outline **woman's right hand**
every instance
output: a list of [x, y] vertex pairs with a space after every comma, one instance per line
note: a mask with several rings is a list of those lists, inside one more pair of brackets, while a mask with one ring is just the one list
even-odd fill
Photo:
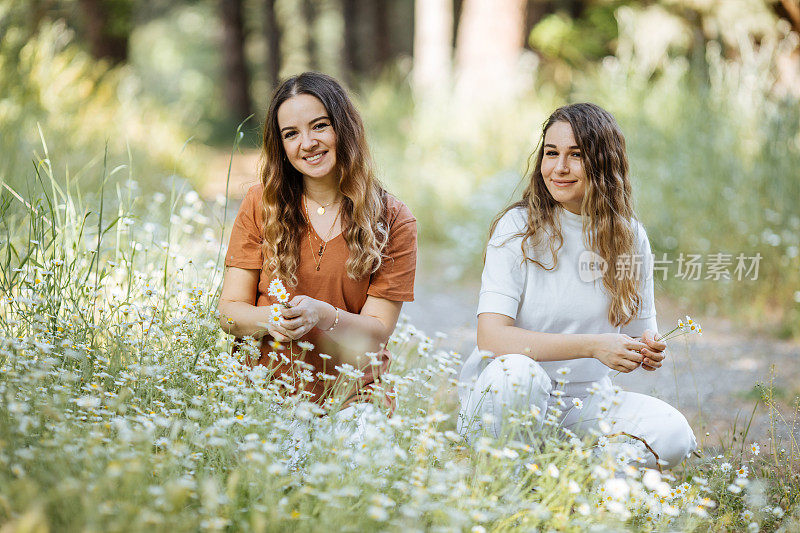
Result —
[[266, 334], [269, 334], [275, 341], [283, 343], [284, 342], [289, 342], [291, 339], [285, 334], [285, 330], [279, 326], [273, 326], [271, 325], [266, 328]]
[[626, 373], [630, 372], [638, 368], [644, 359], [644, 355], [640, 352], [648, 347], [645, 343], [624, 334], [612, 333], [594, 335], [593, 341], [591, 349], [592, 357], [598, 360], [605, 365], [614, 370]]
[[261, 306], [257, 308], [265, 314], [264, 321], [257, 324], [263, 328], [263, 329], [258, 337], [259, 341], [264, 335], [270, 335], [275, 341], [283, 343], [291, 340], [286, 329], [282, 327], [279, 323], [274, 322], [272, 318], [271, 306]]

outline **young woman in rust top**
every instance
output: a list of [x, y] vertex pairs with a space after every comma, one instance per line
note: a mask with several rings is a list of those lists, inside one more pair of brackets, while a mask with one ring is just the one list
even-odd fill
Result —
[[[225, 262], [226, 269], [219, 306], [221, 328], [237, 337], [252, 336], [261, 339], [261, 357], [258, 363], [271, 367], [289, 391], [326, 405], [330, 380], [322, 374], [338, 375], [334, 368], [346, 363], [364, 372], [348, 396], [346, 404], [369, 400], [371, 386], [388, 366], [390, 353], [382, 348], [392, 333], [404, 301], [412, 301], [416, 262], [416, 220], [406, 206], [383, 189], [375, 178], [361, 118], [343, 88], [331, 76], [309, 72], [284, 80], [274, 94], [266, 116], [263, 137], [261, 183], [249, 189], [235, 221]], [[272, 323], [270, 305], [277, 301], [267, 294], [271, 280], [279, 278], [292, 296], [277, 325]], [[288, 360], [273, 361], [269, 356], [273, 340], [281, 343]], [[293, 342], [293, 354], [288, 353], [291, 341], [309, 341], [315, 348], [305, 353]], [[377, 352], [380, 365], [371, 364], [364, 352]]]

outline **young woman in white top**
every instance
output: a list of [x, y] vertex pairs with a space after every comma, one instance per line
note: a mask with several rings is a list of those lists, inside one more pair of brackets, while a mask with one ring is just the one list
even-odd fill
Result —
[[531, 177], [521, 200], [508, 207], [494, 220], [486, 253], [478, 310], [478, 348], [467, 360], [461, 373], [459, 430], [471, 440], [485, 431], [496, 437], [516, 431], [509, 419], [509, 411], [535, 412], [541, 429], [548, 406], [555, 415], [550, 421], [579, 435], [597, 428], [601, 417], [612, 427], [609, 433], [639, 437], [622, 437], [628, 453], [648, 466], [675, 466], [696, 448], [695, 437], [685, 418], [676, 409], [656, 398], [624, 391], [612, 385], [609, 371], [631, 372], [640, 367], [654, 372], [661, 366], [666, 345], [658, 340], [650, 248], [646, 233], [634, 214], [624, 138], [613, 116], [594, 104], [582, 103], [560, 107], [546, 121]]

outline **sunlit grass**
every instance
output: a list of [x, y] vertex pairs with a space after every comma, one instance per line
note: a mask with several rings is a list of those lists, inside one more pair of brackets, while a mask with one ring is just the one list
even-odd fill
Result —
[[[226, 200], [210, 205], [179, 176], [196, 174], [200, 164], [182, 145], [188, 136], [172, 112], [151, 106], [140, 95], [129, 72], [101, 68], [65, 41], [64, 27], [50, 27], [31, 43], [6, 34], [0, 52], [2, 72], [19, 68], [22, 75], [2, 78], [0, 198], [0, 520], [8, 530], [101, 531], [203, 530], [294, 531], [326, 526], [332, 530], [587, 530], [593, 526], [649, 530], [799, 530], [800, 451], [792, 436], [797, 414], [775, 408], [781, 392], [768, 385], [756, 389], [770, 421], [770, 440], [754, 443], [747, 435], [750, 419], [732, 428], [731, 436], [672, 473], [642, 472], [601, 453], [599, 436], [574, 441], [554, 424], [537, 435], [525, 428], [517, 441], [481, 439], [471, 448], [454, 432], [457, 408], [454, 390], [462, 356], [441, 348], [438, 336], [401, 322], [389, 345], [396, 357], [387, 380], [397, 392], [396, 414], [375, 413], [363, 444], [350, 441], [352, 431], [289, 394], [269, 372], [242, 364], [258, 347], [247, 342], [236, 351], [218, 326], [215, 304], [220, 282]], [[639, 213], [658, 253], [757, 252], [764, 254], [758, 283], [667, 282], [659, 290], [687, 301], [687, 306], [762, 321], [765, 311], [775, 311], [787, 334], [797, 334], [800, 293], [798, 254], [798, 106], [770, 92], [769, 53], [751, 55], [740, 65], [708, 49], [709, 76], [700, 82], [680, 59], [668, 59], [655, 75], [638, 76], [629, 63], [611, 58], [575, 82], [573, 95], [561, 96], [546, 81], [484, 123], [471, 123], [450, 105], [415, 110], [410, 94], [392, 79], [364, 93], [362, 103], [380, 172], [392, 191], [411, 206], [420, 223], [422, 244], [435, 242], [447, 260], [443, 276], [477, 276], [490, 218], [510, 199], [546, 114], [562, 102], [591, 99], [609, 108], [620, 121], [628, 139]], [[297, 427], [309, 428], [314, 438], [299, 456], [295, 451]], [[518, 413], [513, 420], [521, 428], [532, 426], [532, 413]]]
[[[544, 432], [533, 432], [535, 413], [516, 413], [509, 421], [522, 431], [515, 440], [480, 439], [470, 448], [454, 430], [458, 407], [453, 399], [461, 355], [441, 349], [438, 336], [430, 337], [403, 321], [388, 344], [396, 356], [386, 380], [395, 390], [399, 406], [392, 417], [377, 409], [361, 442], [352, 440], [352, 429], [286, 392], [286, 387], [263, 368], [252, 369], [242, 361], [257, 352], [256, 344], [245, 342], [236, 353], [218, 325], [214, 304], [220, 280], [220, 206], [208, 206], [188, 189], [156, 201], [141, 197], [123, 169], [106, 162], [104, 203], [81, 201], [77, 188], [59, 188], [48, 161], [39, 161], [41, 194], [22, 198], [28, 205], [13, 211], [8, 206], [20, 200], [4, 188], [0, 279], [3, 291], [0, 315], [0, 518], [13, 532], [37, 525], [55, 530], [241, 530], [264, 531], [309, 529], [323, 523], [333, 530], [585, 530], [593, 525], [650, 530], [685, 530], [757, 527], [770, 530], [792, 519], [799, 490], [796, 481], [797, 449], [762, 443], [758, 452], [736, 449], [698, 459], [670, 474], [637, 469], [635, 460], [604, 455], [602, 434], [575, 439], [548, 416]], [[166, 225], [158, 223], [157, 211], [172, 212]], [[297, 440], [298, 427], [311, 437]]]
[[[37, 194], [37, 184], [27, 178], [38, 160], [54, 157], [65, 170], [58, 175], [61, 186], [68, 180], [81, 183], [83, 195], [94, 193], [100, 183], [104, 145], [114, 159], [135, 163], [138, 184], [147, 191], [167, 191], [165, 176], [180, 177], [199, 183], [205, 151], [201, 146], [185, 142], [193, 136], [193, 120], [198, 112], [184, 105], [161, 106], [149, 95], [139, 74], [127, 66], [112, 67], [103, 61], [97, 61], [73, 39], [73, 32], [62, 21], [44, 22], [33, 37], [26, 27], [13, 25], [13, 20], [29, 9], [26, 5], [7, 0], [0, 0], [2, 38], [0, 42], [0, 140], [0, 183], [5, 182], [22, 194]], [[48, 141], [49, 155], [42, 153], [42, 134]]]

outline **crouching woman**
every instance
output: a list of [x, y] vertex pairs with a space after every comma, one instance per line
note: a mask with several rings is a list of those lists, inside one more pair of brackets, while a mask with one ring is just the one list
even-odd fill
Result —
[[[392, 395], [377, 385], [392, 356], [384, 347], [398, 319], [403, 302], [412, 300], [416, 263], [416, 220], [403, 203], [385, 191], [375, 177], [361, 117], [340, 83], [326, 75], [309, 71], [285, 80], [275, 91], [265, 118], [260, 183], [249, 189], [234, 223], [225, 260], [226, 270], [218, 309], [223, 330], [238, 337], [251, 336], [260, 340], [260, 358], [253, 362], [268, 367], [270, 376], [289, 394], [297, 394], [328, 409], [340, 409], [337, 416], [359, 421], [371, 412], [378, 391], [391, 409]], [[340, 394], [330, 385], [340, 372], [359, 377], [352, 390]], [[364, 352], [377, 353], [377, 359], [366, 357]]]
[[614, 118], [599, 106], [585, 103], [560, 107], [545, 122], [533, 169], [521, 199], [502, 212], [493, 223], [486, 252], [478, 310], [478, 347], [465, 364], [461, 374], [459, 430], [471, 440], [484, 431], [496, 437], [519, 430], [508, 423], [510, 412], [538, 412], [538, 429], [542, 428], [549, 407], [553, 423], [580, 436], [597, 428], [599, 419], [605, 419], [615, 434], [630, 435], [622, 445], [639, 451], [632, 454], [652, 468], [657, 462], [673, 468], [697, 447], [694, 435], [684, 416], [662, 400], [614, 387], [608, 374], [611, 370], [628, 373], [640, 367], [654, 372], [662, 365], [666, 345], [658, 340], [652, 276], [648, 275], [652, 261], [647, 235], [634, 214], [624, 138]]

